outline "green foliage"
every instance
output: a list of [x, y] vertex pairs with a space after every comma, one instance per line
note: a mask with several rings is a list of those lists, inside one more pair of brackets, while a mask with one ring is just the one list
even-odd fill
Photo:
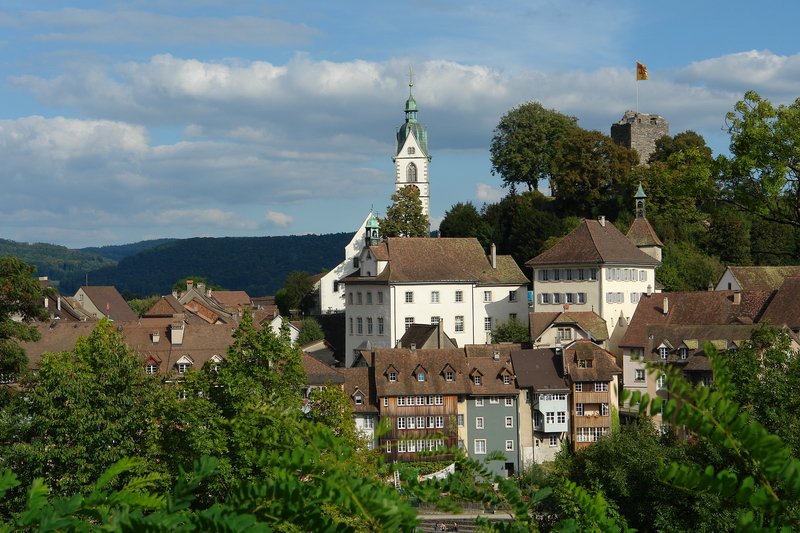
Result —
[[705, 240], [706, 248], [708, 252], [718, 257], [723, 264], [746, 265], [751, 264], [750, 253], [751, 246], [749, 226], [746, 219], [742, 214], [728, 210], [717, 210], [710, 219], [710, 227]]
[[481, 215], [471, 202], [465, 203], [458, 202], [454, 205], [446, 212], [439, 229], [442, 237], [474, 237], [478, 239], [484, 247], [488, 249], [492, 241], [491, 236], [491, 230], [488, 224], [483, 219]]
[[175, 282], [171, 288], [172, 291], [183, 292], [187, 291], [188, 287], [188, 281], [192, 280], [194, 288], [200, 284], [204, 284], [207, 289], [220, 290], [225, 290], [224, 287], [211, 282], [203, 276], [193, 275], [188, 275]]
[[41, 243], [30, 244], [0, 239], [0, 256], [13, 256], [35, 267], [39, 275], [48, 277], [56, 285], [67, 276], [72, 276], [75, 280], [70, 292], [74, 293], [78, 286], [84, 284], [86, 273], [101, 268], [114, 265], [115, 261], [102, 257], [97, 253], [69, 249], [63, 246]]
[[614, 220], [626, 204], [625, 199], [632, 197], [631, 174], [633, 167], [638, 164], [638, 156], [634, 151], [617, 144], [608, 136], [596, 131], [588, 131], [581, 129], [573, 129], [555, 143], [555, 153], [551, 160], [551, 184], [560, 212], [581, 217], [596, 217], [602, 214]]
[[664, 481], [685, 491], [710, 494], [720, 499], [726, 507], [736, 512], [736, 529], [742, 531], [790, 531], [800, 527], [800, 512], [797, 502], [800, 497], [800, 462], [792, 456], [792, 450], [777, 436], [771, 433], [731, 399], [735, 386], [730, 380], [730, 371], [711, 345], [706, 344], [706, 354], [710, 358], [716, 381], [716, 389], [692, 386], [682, 376], [681, 371], [673, 368], [657, 369], [667, 374], [667, 399], [623, 391], [620, 401], [629, 401], [633, 405], [639, 404], [642, 415], [648, 409], [653, 414], [660, 414], [676, 427], [684, 427], [703, 443], [726, 452], [728, 460], [723, 466], [717, 466], [673, 461], [661, 468], [659, 475]]
[[748, 91], [726, 116], [728, 130], [731, 136], [730, 150], [732, 157], [726, 162], [721, 184], [724, 199], [739, 208], [765, 219], [800, 228], [800, 99], [788, 105], [776, 106], [753, 91]]
[[275, 300], [282, 315], [287, 317], [292, 316], [298, 312], [304, 312], [308, 310], [312, 304], [312, 292], [314, 287], [314, 283], [310, 275], [306, 272], [295, 270], [290, 272], [287, 276], [283, 286], [275, 295]]
[[717, 281], [725, 269], [718, 260], [705, 254], [696, 246], [690, 242], [677, 242], [666, 244], [663, 250], [662, 265], [656, 272], [656, 279], [664, 285], [664, 291], [681, 291], [706, 290], [709, 284]]
[[424, 214], [419, 189], [413, 185], [409, 185], [398, 190], [391, 197], [393, 204], [387, 208], [386, 218], [379, 218], [380, 232], [383, 237], [428, 237], [430, 223], [428, 217]]
[[502, 178], [504, 186], [508, 186], [515, 190], [517, 185], [525, 185], [528, 191], [536, 190], [541, 180], [549, 180], [553, 167], [552, 163], [557, 154], [556, 143], [577, 128], [577, 119], [545, 108], [537, 102], [528, 102], [509, 111], [503, 116], [495, 129], [490, 149], [493, 176], [498, 173]]
[[492, 332], [492, 343], [498, 343], [502, 342], [521, 343], [530, 341], [530, 331], [526, 323], [522, 323], [515, 318], [506, 322], [496, 325]]
[[161, 299], [161, 295], [152, 295], [145, 298], [136, 298], [128, 300], [127, 299], [127, 303], [132, 310], [140, 317]]
[[308, 418], [315, 422], [323, 424], [330, 428], [334, 434], [342, 438], [354, 448], [358, 447], [361, 443], [356, 431], [351, 404], [341, 387], [328, 383], [324, 388], [317, 388], [312, 391], [309, 400]]
[[317, 320], [311, 317], [303, 318], [300, 328], [300, 330], [297, 341], [298, 346], [303, 346], [314, 341], [325, 339], [325, 334], [321, 326]]

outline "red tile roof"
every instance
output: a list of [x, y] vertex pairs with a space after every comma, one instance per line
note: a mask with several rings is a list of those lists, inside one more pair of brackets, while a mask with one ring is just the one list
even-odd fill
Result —
[[629, 240], [638, 247], [643, 247], [656, 246], [663, 247], [663, 243], [659, 238], [649, 222], [646, 218], [639, 218], [637, 217], [630, 227], [626, 235]]
[[84, 286], [80, 287], [87, 296], [99, 311], [110, 318], [115, 321], [127, 321], [136, 320], [138, 317], [128, 305], [114, 286]]

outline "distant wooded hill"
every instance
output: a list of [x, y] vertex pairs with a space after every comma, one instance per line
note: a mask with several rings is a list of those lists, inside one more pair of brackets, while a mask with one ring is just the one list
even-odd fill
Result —
[[[245, 290], [252, 296], [275, 294], [292, 270], [301, 270], [313, 274], [332, 268], [343, 260], [343, 249], [352, 237], [351, 232], [321, 235], [226, 238], [199, 238], [140, 242], [129, 245], [72, 250], [64, 247], [46, 244], [33, 245], [0, 240], [0, 255], [14, 255], [38, 267], [38, 275], [46, 275], [56, 282], [63, 294], [73, 294], [88, 279], [90, 285], [114, 285], [126, 297], [168, 294], [177, 281], [188, 276], [202, 276], [209, 282], [231, 290]], [[122, 257], [118, 263], [99, 254]]]

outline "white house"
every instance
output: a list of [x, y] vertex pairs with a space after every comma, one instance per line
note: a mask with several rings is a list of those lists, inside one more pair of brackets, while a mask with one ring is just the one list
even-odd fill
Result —
[[377, 245], [364, 248], [359, 259], [359, 271], [343, 279], [346, 293], [346, 366], [350, 366], [360, 350], [381, 347], [393, 347], [413, 323], [442, 324], [447, 335], [460, 346], [490, 342], [491, 330], [496, 326], [511, 319], [527, 322], [527, 279], [510, 256], [486, 256], [479, 242], [473, 238], [389, 238]]

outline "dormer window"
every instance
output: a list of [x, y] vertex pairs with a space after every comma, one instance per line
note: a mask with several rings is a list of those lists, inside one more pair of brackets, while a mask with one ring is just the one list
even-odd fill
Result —
[[397, 373], [395, 372], [389, 372], [388, 374], [388, 378], [390, 382], [396, 382], [397, 380]]
[[417, 373], [417, 381], [419, 382], [423, 382], [426, 380], [426, 376], [425, 372], [420, 371], [418, 372]]
[[363, 404], [363, 396], [360, 394], [358, 394], [354, 396], [354, 401], [356, 403], [354, 404], [359, 406]]
[[145, 366], [145, 370], [147, 374], [156, 374], [158, 370], [158, 365], [156, 362], [152, 361], [148, 361]]
[[188, 369], [190, 367], [190, 363], [178, 363], [177, 365], [177, 369], [180, 374], [184, 374]]
[[510, 376], [508, 375], [504, 375], [502, 376], [503, 384], [505, 385], [509, 385], [511, 382]]
[[658, 350], [659, 356], [661, 360], [666, 360], [668, 356], [669, 352], [669, 351], [668, 347], [662, 346], [658, 348]]
[[578, 368], [592, 368], [592, 361], [590, 360], [585, 359], [581, 359], [577, 361], [577, 364]]
[[446, 371], [445, 374], [445, 380], [449, 382], [452, 382], [454, 379], [454, 372], [452, 371]]
[[683, 346], [679, 348], [679, 355], [681, 360], [686, 360], [688, 357], [688, 348], [684, 346]]
[[192, 366], [193, 362], [188, 356], [184, 355], [176, 362], [175, 367], [178, 373], [182, 375], [186, 373], [191, 366]]
[[481, 385], [482, 383], [482, 376], [478, 374], [474, 374], [476, 375], [473, 375], [473, 383], [476, 385]]

